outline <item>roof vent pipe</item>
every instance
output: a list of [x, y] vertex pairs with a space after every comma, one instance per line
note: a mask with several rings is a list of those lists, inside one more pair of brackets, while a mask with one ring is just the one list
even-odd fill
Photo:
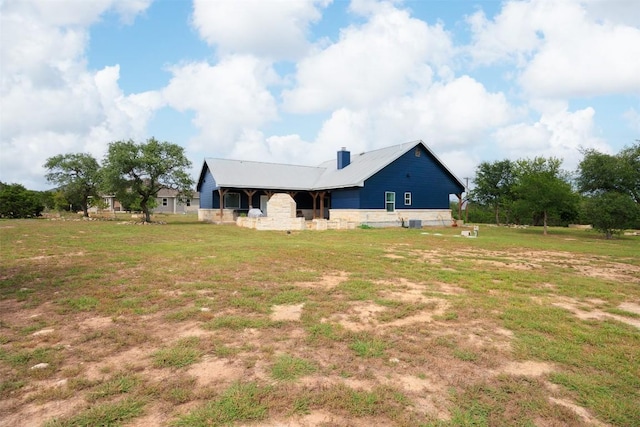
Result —
[[342, 169], [350, 164], [350, 152], [346, 150], [346, 147], [342, 147], [340, 151], [337, 152], [337, 168], [338, 170]]

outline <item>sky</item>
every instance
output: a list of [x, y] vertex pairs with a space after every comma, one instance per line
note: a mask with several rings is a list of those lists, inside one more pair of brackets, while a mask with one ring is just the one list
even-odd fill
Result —
[[427, 0], [421, 1], [323, 0], [0, 0], [0, 182], [21, 184], [32, 190], [50, 190], [43, 165], [49, 157], [69, 153], [88, 153], [102, 161], [110, 142], [124, 140], [143, 142], [152, 137], [180, 145], [194, 166], [189, 170], [196, 181], [205, 157], [312, 165], [334, 158], [342, 146], [353, 154], [422, 139], [461, 180], [472, 179], [480, 162], [552, 156], [563, 160], [563, 169], [575, 171], [586, 148], [613, 154], [640, 139], [640, 0], [535, 0], [519, 1]]

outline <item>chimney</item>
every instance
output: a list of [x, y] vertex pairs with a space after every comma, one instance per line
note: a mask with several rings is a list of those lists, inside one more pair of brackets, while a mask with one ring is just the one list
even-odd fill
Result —
[[338, 170], [342, 169], [350, 164], [350, 152], [346, 150], [346, 147], [342, 147], [340, 151], [337, 152], [337, 168]]

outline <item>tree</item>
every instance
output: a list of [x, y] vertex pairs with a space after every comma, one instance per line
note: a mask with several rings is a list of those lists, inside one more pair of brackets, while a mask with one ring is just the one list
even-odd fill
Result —
[[48, 181], [59, 186], [69, 204], [76, 204], [81, 206], [85, 217], [89, 216], [88, 210], [92, 198], [99, 198], [98, 190], [100, 175], [100, 167], [98, 161], [89, 154], [81, 153], [59, 155], [49, 158], [44, 165], [49, 172], [45, 175]]
[[561, 160], [554, 158], [546, 158], [537, 157], [532, 160], [520, 160], [516, 162], [516, 184], [513, 190], [516, 196], [518, 208], [534, 217], [541, 217], [544, 227], [544, 234], [547, 234], [548, 221], [550, 213], [557, 213], [570, 212], [577, 213], [578, 195], [572, 190], [568, 174], [560, 169]]
[[584, 156], [578, 167], [578, 175], [576, 181], [578, 188], [586, 197], [584, 213], [585, 220], [589, 222], [598, 230], [603, 232], [607, 238], [611, 238], [613, 234], [625, 228], [639, 227], [640, 219], [640, 164], [640, 142], [622, 150], [616, 155], [603, 154], [595, 150], [584, 151]]
[[42, 198], [39, 192], [28, 190], [23, 186], [19, 184], [5, 184], [0, 181], [0, 217], [9, 218], [23, 218], [36, 217], [40, 215], [44, 209]]
[[591, 195], [613, 191], [628, 194], [636, 203], [640, 204], [640, 143], [637, 143], [624, 149], [618, 155], [609, 155], [593, 150], [584, 151], [584, 156], [578, 167], [578, 176], [576, 180], [579, 191], [584, 194]]
[[487, 162], [482, 162], [478, 167], [476, 171], [476, 176], [474, 180], [475, 186], [471, 194], [471, 199], [480, 204], [491, 207], [494, 211], [496, 224], [499, 225], [500, 221], [500, 209], [506, 207], [511, 200], [513, 195], [514, 175], [514, 164], [509, 160], [503, 160], [491, 163]]
[[160, 189], [165, 188], [177, 190], [179, 197], [190, 197], [194, 182], [185, 170], [191, 166], [191, 162], [185, 157], [183, 147], [167, 142], [160, 142], [153, 138], [149, 138], [145, 143], [136, 144], [133, 140], [112, 142], [109, 146], [108, 151], [103, 163], [103, 174], [104, 190], [115, 194], [116, 198], [126, 206], [139, 205], [145, 216], [145, 221], [150, 222], [150, 211], [154, 205], [157, 194]]
[[584, 218], [591, 223], [594, 228], [604, 234], [606, 239], [611, 239], [613, 235], [619, 233], [624, 229], [636, 225], [640, 219], [640, 205], [634, 202], [633, 199], [626, 194], [615, 191], [610, 191], [588, 197], [585, 201], [584, 212]]

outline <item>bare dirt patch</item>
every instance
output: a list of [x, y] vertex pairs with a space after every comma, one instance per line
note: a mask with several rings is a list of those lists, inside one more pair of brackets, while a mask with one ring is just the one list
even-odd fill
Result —
[[336, 287], [348, 279], [349, 275], [347, 272], [339, 271], [341, 272], [336, 272], [322, 276], [321, 281], [305, 282], [298, 282], [295, 286], [306, 288], [311, 288], [332, 289]]
[[[612, 319], [635, 327], [640, 329], [640, 319], [636, 318], [622, 316], [617, 314], [609, 313], [597, 308], [605, 302], [601, 300], [594, 300], [580, 301], [572, 298], [564, 297], [558, 297], [557, 301], [551, 303], [555, 306], [568, 310], [581, 320], [597, 320]], [[629, 311], [622, 308], [623, 306], [635, 309], [637, 305], [630, 303], [624, 303], [619, 306], [622, 310]]]
[[553, 403], [564, 407], [570, 409], [574, 413], [580, 417], [586, 424], [594, 426], [603, 427], [608, 426], [608, 424], [603, 423], [596, 419], [590, 414], [588, 410], [578, 405], [565, 399], [550, 397], [549, 400]]
[[271, 320], [276, 321], [299, 321], [302, 314], [304, 303], [293, 305], [275, 305], [271, 307], [272, 311]]
[[539, 377], [555, 371], [556, 370], [551, 364], [543, 362], [525, 361], [520, 362], [510, 362], [499, 368], [498, 373], [503, 373], [516, 376]]
[[216, 358], [206, 357], [203, 361], [190, 366], [186, 372], [197, 379], [198, 386], [208, 386], [222, 387], [231, 383], [242, 379], [246, 374], [242, 368], [230, 360]]

